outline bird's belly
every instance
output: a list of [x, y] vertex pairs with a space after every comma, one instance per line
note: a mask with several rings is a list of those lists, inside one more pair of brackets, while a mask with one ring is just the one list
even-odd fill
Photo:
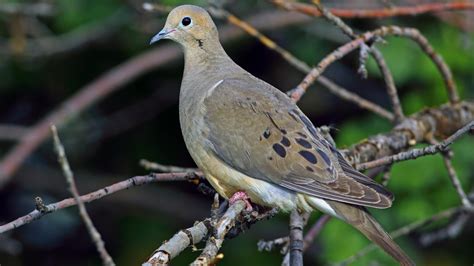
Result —
[[[235, 192], [242, 191], [246, 192], [252, 202], [263, 206], [272, 207], [276, 207], [283, 211], [288, 212], [298, 207], [299, 209], [300, 196], [293, 192], [265, 181], [250, 177], [230, 167], [213, 156], [202, 150], [198, 154], [194, 154], [193, 157], [201, 170], [203, 171], [207, 179], [220, 195], [227, 199], [231, 197]], [[310, 212], [312, 208], [305, 210]]]
[[[206, 139], [203, 133], [195, 130], [200, 127], [195, 124], [191, 127], [183, 128], [183, 134], [187, 148], [198, 167], [202, 170], [207, 179], [218, 193], [228, 200], [235, 192], [241, 191], [246, 192], [252, 202], [263, 206], [276, 207], [282, 211], [289, 212], [297, 208], [303, 211], [310, 212], [317, 209], [329, 214], [334, 215], [334, 211], [326, 204], [324, 200], [313, 197], [303, 194], [294, 192], [274, 184], [255, 178], [246, 175], [234, 169], [218, 159], [205, 148]], [[194, 123], [202, 123], [198, 118]]]

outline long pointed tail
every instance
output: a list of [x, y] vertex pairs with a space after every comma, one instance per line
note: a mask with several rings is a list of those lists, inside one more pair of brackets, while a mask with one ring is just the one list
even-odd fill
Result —
[[348, 204], [330, 201], [326, 201], [331, 208], [333, 209], [339, 218], [355, 227], [366, 236], [366, 237], [379, 246], [387, 253], [400, 263], [400, 265], [407, 266], [416, 265], [410, 258], [398, 245], [373, 217], [367, 212], [365, 208]]

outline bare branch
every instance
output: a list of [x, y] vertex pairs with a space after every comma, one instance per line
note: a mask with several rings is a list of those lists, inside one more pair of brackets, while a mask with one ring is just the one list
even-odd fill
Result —
[[340, 59], [352, 51], [359, 48], [360, 46], [373, 41], [377, 38], [383, 37], [391, 35], [405, 37], [415, 41], [426, 54], [430, 57], [437, 67], [441, 74], [445, 82], [449, 97], [451, 103], [459, 103], [456, 86], [449, 68], [440, 55], [436, 53], [425, 37], [424, 38], [417, 29], [411, 28], [403, 28], [396, 26], [382, 26], [381, 28], [361, 34], [358, 38], [341, 46], [321, 60], [319, 64], [311, 70], [303, 80], [294, 90], [299, 95], [303, 95], [311, 84], [312, 85], [316, 79], [320, 77], [327, 67], [334, 62]]
[[[133, 187], [155, 182], [184, 181], [190, 181], [194, 182], [198, 179], [203, 177], [201, 172], [196, 172], [194, 173], [169, 173], [157, 174], [153, 173], [145, 176], [136, 176], [89, 193], [80, 197], [81, 201], [87, 203], [97, 200], [114, 193], [123, 190]], [[17, 228], [36, 220], [47, 214], [66, 208], [77, 205], [76, 201], [72, 197], [58, 202], [46, 205], [43, 209], [47, 211], [41, 211], [36, 209], [28, 214], [18, 218], [11, 222], [0, 226], [0, 234]]]
[[324, 214], [317, 220], [306, 234], [304, 238], [304, 244], [303, 251], [306, 251], [314, 241], [328, 221], [331, 219], [331, 215]]
[[290, 231], [290, 237], [289, 252], [290, 266], [302, 266], [303, 264], [303, 234], [304, 220], [302, 214], [299, 213], [298, 210], [293, 210], [290, 216], [290, 225], [289, 223]]
[[379, 159], [364, 163], [358, 164], [356, 168], [361, 171], [371, 168], [392, 164], [396, 162], [413, 159], [423, 156], [437, 154], [435, 153], [446, 151], [447, 147], [464, 134], [468, 132], [474, 128], [474, 120], [457, 131], [452, 135], [440, 143], [431, 145], [423, 148], [413, 149], [405, 152], [401, 152], [391, 156], [387, 156]]
[[67, 158], [65, 152], [65, 150], [59, 138], [58, 133], [56, 127], [52, 124], [51, 129], [53, 136], [55, 150], [58, 157], [58, 161], [61, 166], [62, 170], [67, 182], [69, 190], [73, 196], [75, 201], [78, 206], [80, 215], [101, 257], [103, 265], [110, 266], [114, 266], [115, 264], [105, 247], [105, 245], [100, 234], [94, 225], [87, 211], [83, 201], [81, 200], [74, 178], [73, 173], [71, 169]]
[[454, 106], [447, 104], [437, 108], [427, 108], [419, 112], [414, 114], [395, 127], [392, 131], [385, 133], [371, 136], [357, 144], [353, 145], [348, 149], [342, 151], [346, 158], [354, 165], [372, 161], [404, 151], [416, 144], [424, 141], [429, 137], [433, 136], [439, 139], [444, 139], [474, 120], [474, 102], [461, 102], [458, 106]]
[[0, 140], [10, 140], [17, 141], [22, 139], [27, 133], [29, 129], [29, 128], [23, 126], [0, 124]]
[[287, 252], [287, 248], [290, 240], [288, 235], [283, 237], [277, 238], [269, 241], [261, 240], [257, 243], [257, 247], [259, 251], [266, 251], [268, 252], [273, 250], [273, 249], [278, 247], [281, 248], [281, 252], [282, 254], [286, 254]]
[[182, 230], [175, 234], [172, 238], [165, 242], [155, 251], [144, 265], [156, 266], [157, 265], [166, 265], [170, 263], [171, 259], [175, 258], [178, 255], [188, 247], [196, 244], [200, 242], [212, 231], [212, 227], [210, 223], [211, 219], [209, 218], [202, 221], [195, 223], [192, 227]]
[[[366, 76], [367, 72], [364, 66], [365, 62], [366, 52], [367, 51], [372, 54], [381, 72], [387, 87], [387, 91], [391, 102], [395, 117], [394, 118], [394, 123], [399, 123], [404, 117], [402, 109], [395, 84], [393, 77], [385, 61], [381, 52], [374, 46], [369, 47], [366, 43], [360, 45], [361, 57], [360, 61], [361, 63], [359, 70], [362, 69], [362, 73]], [[352, 39], [356, 39], [358, 37], [350, 27], [346, 24], [338, 17], [334, 15], [328, 10], [321, 5], [318, 0], [313, 0], [313, 2], [324, 17], [335, 25], [343, 31], [346, 35]]]
[[[471, 208], [472, 204], [469, 200], [466, 194], [462, 188], [460, 181], [456, 172], [452, 164], [451, 158], [452, 156], [452, 152], [448, 151], [442, 153], [445, 166], [446, 166], [448, 173], [448, 175], [452, 184], [460, 198], [463, 205], [467, 208]], [[471, 129], [474, 128], [474, 122], [472, 122]]]
[[[310, 229], [304, 237], [303, 241], [303, 252], [304, 252], [309, 248], [321, 231], [326, 223], [331, 219], [331, 216], [325, 214], [325, 215], [321, 216], [316, 222]], [[286, 253], [284, 257], [281, 265], [284, 266], [290, 266], [290, 253], [288, 252], [283, 252]]]
[[149, 161], [145, 159], [141, 159], [139, 163], [140, 165], [141, 166], [147, 170], [165, 172], [169, 172], [173, 173], [180, 172], [196, 172], [200, 170], [196, 168], [187, 168], [175, 166], [165, 165], [154, 162]]
[[246, 203], [241, 200], [237, 200], [234, 204], [230, 205], [225, 213], [217, 222], [214, 228], [215, 232], [209, 238], [204, 249], [201, 254], [191, 265], [212, 265], [218, 259], [218, 260], [222, 258], [222, 255], [220, 258], [216, 258], [218, 256], [218, 252], [222, 245], [225, 237], [231, 228], [235, 226], [237, 217], [244, 211], [246, 207]]
[[462, 231], [467, 222], [472, 216], [468, 213], [460, 213], [455, 219], [446, 226], [437, 230], [428, 233], [422, 234], [419, 240], [424, 247], [431, 245], [436, 242], [446, 239], [452, 239], [458, 236]]
[[55, 10], [52, 4], [46, 3], [0, 3], [0, 13], [11, 14], [19, 14], [33, 16], [50, 16], [54, 14]]
[[[454, 2], [440, 3], [422, 3], [411, 6], [393, 6], [389, 8], [365, 9], [353, 9], [329, 8], [330, 12], [340, 17], [347, 18], [364, 18], [368, 19], [373, 18], [385, 18], [397, 16], [413, 16], [428, 13], [433, 13], [443, 11], [468, 10], [474, 9], [474, 3], [463, 1], [452, 1]], [[321, 12], [315, 7], [308, 4], [298, 2], [283, 0], [271, 0], [272, 3], [280, 7], [290, 11], [295, 11], [312, 16], [321, 16]]]

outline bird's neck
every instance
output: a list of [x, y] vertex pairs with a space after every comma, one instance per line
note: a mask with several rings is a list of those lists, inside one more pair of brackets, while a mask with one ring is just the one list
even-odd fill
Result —
[[219, 42], [209, 42], [203, 41], [202, 43], [198, 43], [184, 48], [185, 58], [185, 67], [184, 71], [183, 82], [190, 80], [192, 80], [192, 82], [211, 83], [216, 79], [221, 79], [234, 74], [243, 70], [227, 55], [227, 54]]

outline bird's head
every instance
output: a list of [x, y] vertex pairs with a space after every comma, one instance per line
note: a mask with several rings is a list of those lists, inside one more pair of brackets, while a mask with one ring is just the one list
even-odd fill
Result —
[[213, 21], [207, 11], [200, 7], [189, 5], [183, 5], [175, 8], [168, 15], [165, 25], [161, 31], [152, 38], [150, 44], [154, 43], [162, 39], [171, 39], [181, 44], [186, 48], [192, 46], [203, 46], [204, 43], [218, 41], [218, 34], [217, 29]]

